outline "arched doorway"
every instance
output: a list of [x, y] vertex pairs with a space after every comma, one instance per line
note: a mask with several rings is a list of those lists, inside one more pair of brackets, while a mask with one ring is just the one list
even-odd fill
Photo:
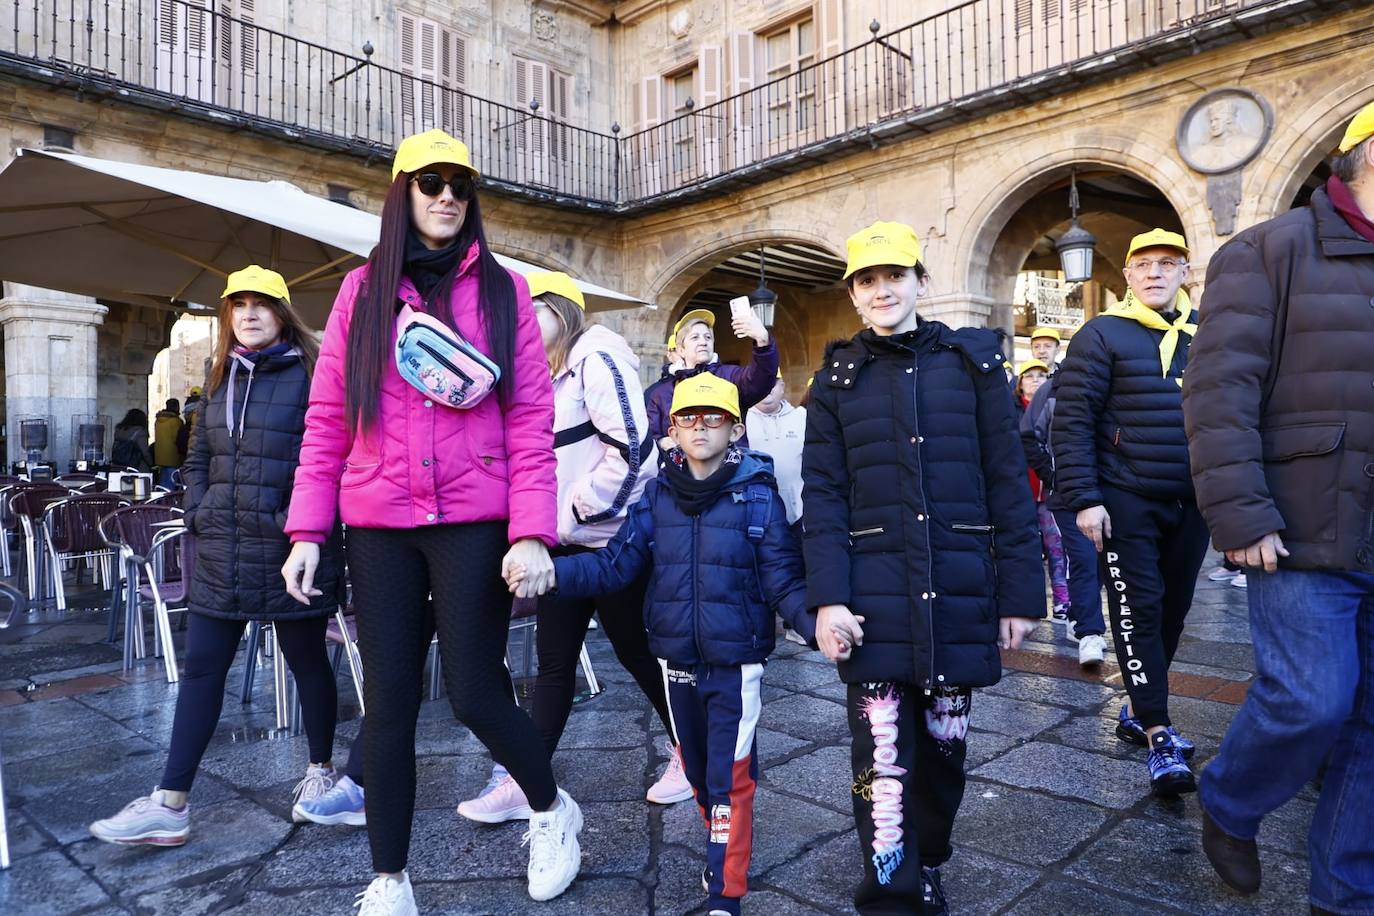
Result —
[[742, 364], [750, 359], [750, 343], [734, 337], [730, 330], [730, 299], [748, 295], [758, 285], [761, 265], [767, 285], [777, 296], [772, 329], [779, 348], [781, 367], [791, 399], [798, 399], [819, 360], [826, 341], [834, 337], [853, 335], [859, 326], [842, 281], [844, 261], [837, 253], [814, 242], [779, 239], [760, 239], [745, 246], [740, 245], [696, 262], [688, 270], [692, 275], [684, 287], [679, 280], [669, 281], [664, 291], [679, 287], [679, 292], [665, 310], [664, 339], [678, 319], [690, 309], [705, 308], [716, 317], [716, 348], [722, 362]]
[[[985, 293], [993, 302], [989, 324], [1015, 336], [1017, 361], [1029, 357], [1029, 332], [1036, 326], [1056, 327], [1066, 339], [1084, 322], [1119, 301], [1126, 291], [1123, 269], [1130, 238], [1155, 226], [1187, 235], [1187, 228], [1170, 198], [1150, 181], [1131, 171], [1098, 163], [1065, 163], [1027, 183], [1020, 191], [1019, 202], [997, 230], [990, 224], [983, 243], [989, 247], [985, 262]], [[1080, 224], [1096, 237], [1091, 280], [1072, 285], [1064, 279], [1056, 244], [1071, 224], [1070, 189], [1074, 181], [1078, 186]]]

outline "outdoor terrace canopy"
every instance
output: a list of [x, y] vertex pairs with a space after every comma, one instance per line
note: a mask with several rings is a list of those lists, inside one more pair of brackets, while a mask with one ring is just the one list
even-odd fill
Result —
[[[253, 262], [281, 272], [291, 288], [293, 302], [311, 327], [322, 329], [344, 272], [361, 264], [379, 237], [380, 217], [309, 194], [289, 182], [240, 179], [41, 150], [23, 149], [0, 173], [0, 278], [11, 282], [163, 308], [177, 301], [209, 305], [218, 302], [227, 274]], [[641, 299], [578, 280], [591, 312], [647, 305]], [[542, 269], [534, 265], [498, 254], [502, 264], [522, 274]]]

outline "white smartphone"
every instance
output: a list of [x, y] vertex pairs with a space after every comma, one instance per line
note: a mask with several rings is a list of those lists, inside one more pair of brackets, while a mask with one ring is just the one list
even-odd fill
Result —
[[731, 299], [729, 303], [731, 311], [732, 319], [736, 319], [748, 317], [752, 315], [752, 308], [748, 296], [741, 296]]

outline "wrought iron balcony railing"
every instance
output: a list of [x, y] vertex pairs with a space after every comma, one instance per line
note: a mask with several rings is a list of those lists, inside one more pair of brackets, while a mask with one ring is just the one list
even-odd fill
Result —
[[11, 28], [0, 28], [0, 71], [321, 146], [385, 159], [403, 136], [437, 125], [466, 140], [486, 178], [507, 191], [613, 212], [665, 205], [684, 196], [786, 170], [994, 109], [1017, 105], [1131, 69], [1356, 5], [1360, 0], [970, 0], [903, 28], [874, 37], [843, 52], [627, 136], [590, 130], [488, 100], [458, 88], [377, 64], [370, 57], [338, 52], [222, 13], [213, 0], [12, 0]]

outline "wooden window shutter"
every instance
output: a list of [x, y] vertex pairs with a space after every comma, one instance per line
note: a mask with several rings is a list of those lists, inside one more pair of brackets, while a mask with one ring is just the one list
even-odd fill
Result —
[[642, 93], [643, 97], [642, 106], [643, 128], [647, 129], [661, 123], [663, 119], [663, 81], [661, 76], [655, 75], [644, 79], [642, 83]]
[[549, 93], [550, 109], [550, 114], [558, 120], [567, 121], [570, 116], [570, 85], [571, 81], [569, 75], [555, 71], [550, 71], [550, 89]]
[[[847, 122], [847, 108], [845, 90], [846, 73], [843, 59], [817, 65], [815, 72], [817, 107], [816, 120], [821, 136], [832, 136], [843, 132]], [[824, 61], [845, 51], [844, 33], [844, 13], [842, 0], [816, 0], [814, 12], [818, 36], [817, 61]]]
[[[239, 37], [239, 52], [240, 64], [244, 72], [251, 73], [257, 70], [257, 33], [254, 27], [255, 17], [255, 0], [238, 0], [238, 12], [243, 24], [235, 24], [231, 27]], [[227, 32], [231, 24], [225, 22], [224, 26]]]
[[466, 99], [461, 91], [466, 85], [466, 40], [464, 36], [446, 29], [440, 29], [439, 82], [443, 88], [442, 129], [462, 138], [465, 133], [466, 113]]
[[727, 94], [732, 100], [727, 107], [724, 128], [725, 150], [731, 168], [738, 168], [753, 162], [756, 157], [755, 144], [756, 126], [755, 122], [760, 108], [753, 95], [744, 94], [754, 88], [756, 80], [756, 36], [748, 32], [728, 35], [725, 52]]
[[1061, 12], [1060, 8], [1061, 0], [1041, 0], [1042, 4], [1042, 13], [1043, 21], [1048, 24], [1058, 20]]
[[416, 88], [415, 80], [417, 60], [417, 24], [415, 18], [404, 13], [399, 14], [400, 69], [407, 78], [401, 79], [401, 113], [402, 121], [400, 133], [404, 135], [416, 132], [415, 92]]
[[[706, 45], [700, 51], [697, 71], [700, 84], [700, 110], [716, 104], [723, 98], [725, 81], [724, 48], [718, 45]], [[723, 105], [705, 113], [699, 122], [700, 140], [698, 155], [702, 172], [707, 175], [718, 174], [721, 168], [720, 145]]]
[[1032, 10], [1033, 0], [1015, 0], [1014, 21], [1015, 29], [1019, 31], [1029, 28], [1032, 21], [1033, 12]]
[[157, 32], [157, 42], [165, 48], [175, 48], [179, 45], [178, 38], [179, 33], [178, 20], [181, 6], [173, 0], [157, 0], [156, 14], [158, 19]]
[[728, 95], [735, 95], [752, 88], [755, 84], [755, 36], [751, 33], [737, 33], [729, 36], [727, 43], [727, 56], [729, 88]]

